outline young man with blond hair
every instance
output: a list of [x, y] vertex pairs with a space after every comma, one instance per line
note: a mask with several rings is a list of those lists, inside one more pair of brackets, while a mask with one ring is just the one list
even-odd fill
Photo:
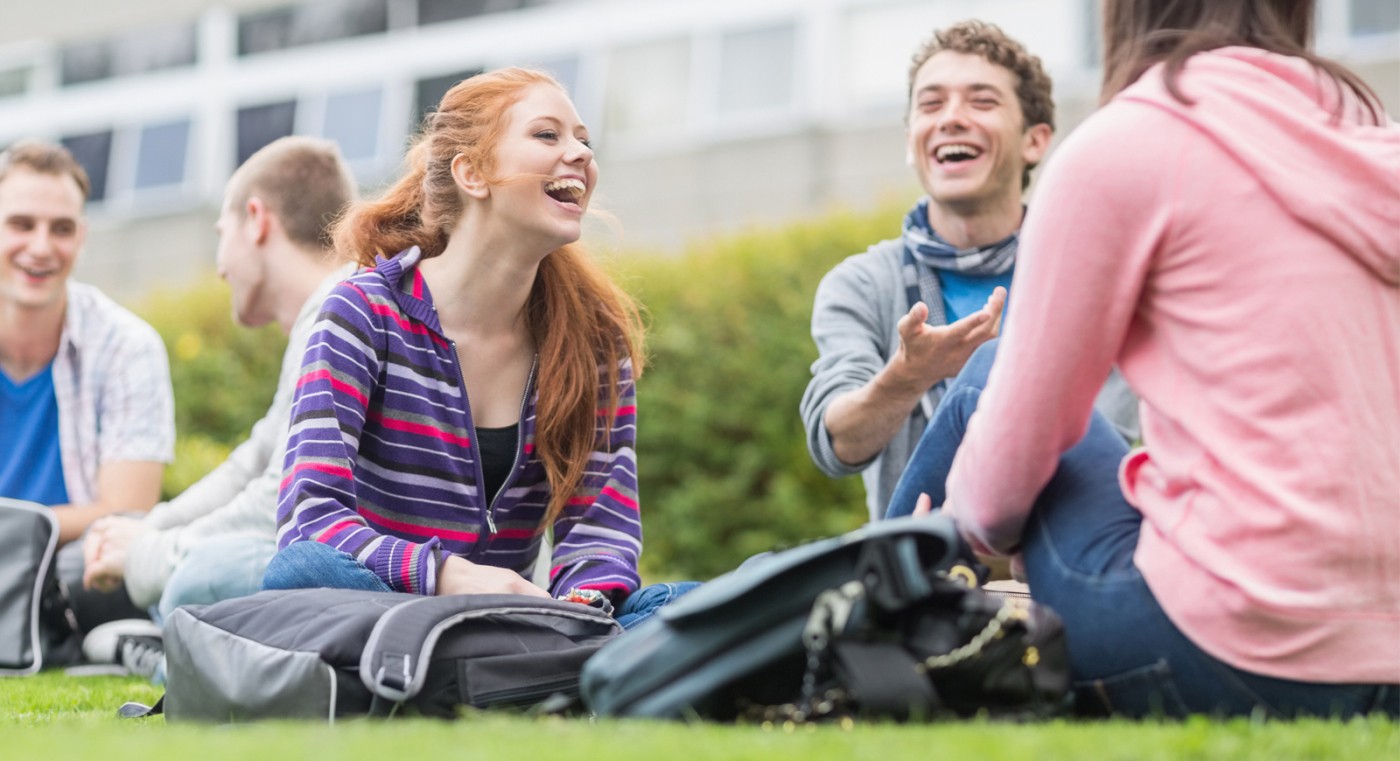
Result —
[[249, 437], [219, 467], [171, 501], [158, 505], [145, 517], [111, 517], [95, 524], [85, 540], [85, 586], [111, 589], [123, 581], [133, 603], [162, 619], [180, 605], [210, 603], [258, 591], [266, 564], [275, 552], [275, 513], [292, 392], [310, 328], [329, 289], [354, 270], [331, 251], [328, 228], [355, 193], [354, 182], [334, 143], [296, 136], [275, 141], [250, 157], [231, 177], [216, 228], [219, 234], [218, 273], [230, 286], [235, 321], [251, 328], [274, 322], [289, 336], [276, 393], [266, 415], [254, 425]]

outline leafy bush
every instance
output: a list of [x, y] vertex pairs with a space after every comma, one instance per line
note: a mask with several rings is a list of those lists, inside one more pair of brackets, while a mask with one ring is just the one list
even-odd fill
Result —
[[644, 570], [666, 576], [704, 579], [731, 569], [749, 555], [852, 529], [865, 521], [864, 490], [859, 478], [832, 480], [818, 470], [807, 453], [798, 406], [817, 352], [809, 334], [811, 309], [817, 283], [838, 261], [898, 232], [902, 207], [861, 215], [833, 213], [811, 222], [695, 243], [680, 257], [630, 257], [614, 262], [622, 283], [645, 304], [649, 314], [648, 365], [639, 386], [639, 477], [645, 529]]
[[286, 339], [274, 325], [252, 330], [236, 325], [232, 319], [228, 286], [211, 276], [191, 286], [156, 291], [148, 297], [139, 312], [161, 334], [170, 357], [176, 409], [177, 442], [175, 463], [165, 471], [163, 498], [174, 496], [222, 461], [233, 447], [245, 440], [253, 425], [266, 411], [274, 394]]

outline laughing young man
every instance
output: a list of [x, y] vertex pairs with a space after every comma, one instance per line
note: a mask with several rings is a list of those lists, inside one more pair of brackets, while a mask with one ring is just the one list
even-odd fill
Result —
[[84, 170], [63, 146], [24, 140], [0, 154], [0, 496], [51, 506], [58, 520], [61, 543], [75, 540], [94, 520], [117, 511], [145, 511], [157, 502], [164, 465], [172, 459], [175, 439], [172, 390], [165, 348], [154, 329], [92, 287], [69, 280], [85, 238], [84, 206], [90, 183]]
[[[938, 31], [915, 52], [910, 70], [906, 128], [908, 160], [926, 194], [905, 217], [902, 237], [884, 241], [840, 264], [823, 279], [815, 299], [811, 330], [820, 354], [800, 406], [810, 453], [820, 469], [834, 477], [861, 473], [867, 490], [867, 506], [872, 520], [883, 516], [888, 500], [943, 392], [944, 381], [956, 376], [976, 348], [997, 335], [1013, 272], [1024, 209], [1021, 196], [1053, 137], [1054, 113], [1050, 81], [1037, 58], [995, 26], [971, 20]], [[1099, 397], [1099, 406], [1126, 436], [1136, 435], [1136, 401], [1116, 373]]]
[[[173, 458], [175, 434], [172, 389], [166, 352], [157, 331], [92, 287], [69, 280], [87, 234], [84, 209], [90, 183], [84, 170], [63, 146], [24, 140], [0, 154], [0, 497], [34, 502], [51, 509], [58, 525], [60, 543], [73, 542], [96, 520], [119, 511], [146, 511], [158, 500], [164, 465]], [[71, 594], [48, 591], [43, 602], [46, 620], [52, 623], [44, 647], [46, 660], [60, 663], [76, 658], [76, 640], [68, 635], [71, 608], [81, 628], [102, 620], [127, 617], [135, 612], [122, 593], [84, 595], [80, 606]]]

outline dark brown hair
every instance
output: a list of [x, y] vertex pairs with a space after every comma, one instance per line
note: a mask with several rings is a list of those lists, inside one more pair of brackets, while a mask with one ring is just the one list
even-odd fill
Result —
[[[1104, 43], [1104, 78], [1101, 100], [1105, 102], [1139, 79], [1150, 67], [1165, 61], [1165, 83], [1171, 95], [1184, 104], [1193, 103], [1180, 89], [1179, 76], [1189, 58], [1194, 54], [1228, 46], [1246, 46], [1306, 60], [1331, 82], [1339, 96], [1350, 90], [1375, 123], [1380, 124], [1384, 111], [1375, 93], [1357, 75], [1337, 63], [1317, 56], [1308, 50], [1312, 39], [1316, 0], [1105, 0], [1103, 25]], [[1334, 115], [1341, 118], [1346, 99], [1338, 97], [1334, 106]]]
[[[543, 463], [552, 492], [545, 524], [551, 523], [579, 487], [590, 455], [599, 444], [597, 427], [601, 416], [610, 432], [617, 412], [619, 372], [622, 361], [631, 358], [633, 378], [639, 378], [643, 368], [641, 319], [635, 301], [611, 281], [578, 244], [569, 244], [549, 254], [540, 264], [526, 307], [526, 322], [539, 352], [539, 393], [535, 446]], [[352, 204], [333, 231], [337, 251], [367, 266], [379, 255], [391, 255], [417, 245], [425, 258], [440, 255], [462, 210], [462, 201], [450, 166], [459, 153], [492, 185], [519, 179], [495, 176], [495, 152], [509, 108], [532, 86], [543, 85], [564, 89], [550, 75], [529, 69], [507, 68], [465, 79], [447, 92], [436, 111], [429, 115], [407, 158], [408, 171], [378, 199]], [[606, 387], [601, 401], [599, 383]]]
[[25, 167], [37, 173], [58, 176], [69, 176], [76, 182], [85, 201], [90, 193], [90, 183], [88, 175], [82, 166], [63, 145], [30, 139], [16, 142], [0, 154], [0, 181], [4, 180], [13, 168], [20, 166]]
[[[1045, 124], [1054, 130], [1055, 106], [1052, 95], [1052, 80], [1045, 71], [1039, 57], [1030, 54], [1022, 44], [1008, 36], [996, 25], [976, 20], [967, 20], [937, 31], [917, 49], [912, 57], [908, 75], [908, 101], [906, 112], [912, 107], [915, 81], [919, 71], [930, 58], [941, 52], [951, 52], [978, 56], [1011, 72], [1016, 80], [1016, 94], [1023, 117], [1023, 130], [1037, 124]], [[1023, 188], [1029, 185], [1031, 171], [1035, 165], [1027, 164], [1023, 174]]]

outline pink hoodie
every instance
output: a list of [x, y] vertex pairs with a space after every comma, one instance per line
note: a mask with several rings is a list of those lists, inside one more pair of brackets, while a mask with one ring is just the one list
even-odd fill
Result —
[[994, 369], [948, 480], [949, 509], [975, 544], [1002, 552], [1014, 551], [1034, 497], [1051, 477], [1060, 454], [1082, 437], [1097, 389], [1115, 361], [1141, 398], [1145, 447], [1128, 456], [1120, 472], [1121, 489], [1145, 517], [1135, 562], [1168, 616], [1201, 648], [1231, 665], [1260, 674], [1318, 682], [1400, 682], [1400, 125], [1367, 126], [1356, 114], [1336, 124], [1324, 106], [1336, 97], [1306, 62], [1245, 47], [1193, 56], [1179, 82], [1195, 106], [1173, 100], [1155, 68], [1082, 125], [1052, 158], [1031, 205], [1012, 291], [1017, 298]]

